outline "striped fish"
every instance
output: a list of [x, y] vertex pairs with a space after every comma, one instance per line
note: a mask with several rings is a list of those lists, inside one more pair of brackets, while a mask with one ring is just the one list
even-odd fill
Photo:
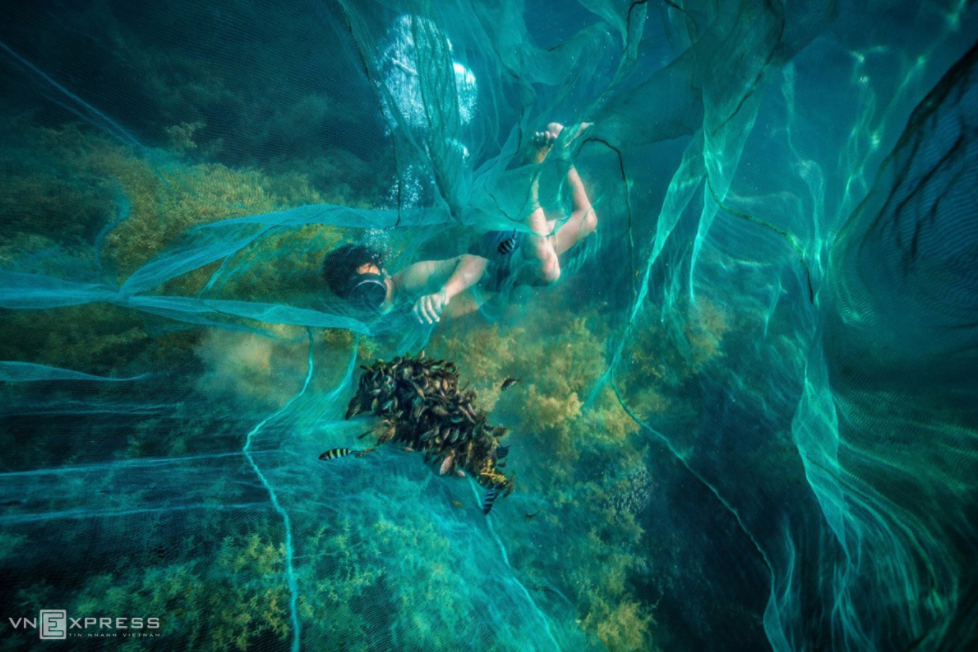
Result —
[[487, 515], [491, 510], [494, 502], [499, 494], [499, 489], [495, 486], [488, 489], [486, 494], [482, 505], [484, 514]]
[[507, 390], [517, 383], [521, 382], [521, 379], [510, 378], [506, 378], [503, 382], [501, 386], [500, 391], [505, 391]]
[[318, 459], [325, 461], [332, 460], [351, 455], [353, 455], [358, 458], [374, 450], [373, 448], [363, 449], [365, 450], [352, 450], [348, 448], [333, 448], [321, 454]]
[[497, 248], [498, 252], [502, 255], [507, 255], [513, 252], [515, 248], [516, 244], [516, 240], [515, 236], [511, 236], [505, 240], [500, 243]]

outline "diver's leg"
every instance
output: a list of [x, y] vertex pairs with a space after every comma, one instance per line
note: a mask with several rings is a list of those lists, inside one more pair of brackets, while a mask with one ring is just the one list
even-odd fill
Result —
[[[556, 281], [561, 274], [557, 254], [554, 248], [554, 229], [556, 222], [548, 219], [538, 202], [539, 178], [535, 176], [532, 181], [530, 200], [535, 207], [524, 221], [530, 233], [524, 233], [519, 248], [513, 253], [514, 257], [510, 264], [515, 273], [514, 279], [517, 283], [535, 286], [547, 285]], [[548, 132], [540, 132], [536, 136], [539, 146], [537, 163], [546, 156], [556, 136]]]
[[572, 212], [569, 220], [559, 227], [556, 234], [554, 247], [557, 254], [561, 255], [573, 247], [579, 242], [595, 231], [597, 226], [597, 218], [581, 179], [575, 167], [571, 166], [567, 175], [567, 182], [570, 186], [572, 191]]
[[560, 276], [560, 267], [557, 253], [554, 247], [555, 238], [552, 233], [552, 226], [548, 224], [546, 216], [541, 208], [537, 208], [531, 214], [527, 222], [532, 233], [525, 234], [520, 250], [523, 260], [520, 271], [520, 282], [532, 285], [548, 285], [558, 280]]
[[[597, 219], [579, 175], [573, 165], [568, 172], [567, 180], [572, 190], [573, 211], [567, 222], [557, 228], [557, 220], [548, 218], [539, 206], [528, 216], [527, 223], [531, 233], [525, 237], [521, 248], [523, 263], [520, 267], [519, 282], [534, 285], [545, 285], [553, 283], [559, 279], [561, 271], [558, 257], [596, 229]], [[543, 163], [563, 129], [559, 123], [549, 123], [547, 131], [536, 133], [535, 138], [538, 147], [534, 160], [537, 164]], [[533, 180], [531, 191], [533, 200], [537, 202], [539, 178]]]
[[[572, 212], [570, 218], [557, 228], [555, 220], [549, 220], [545, 233], [553, 235], [551, 246], [557, 256], [561, 255], [571, 249], [579, 242], [595, 231], [597, 226], [597, 218], [581, 179], [575, 167], [571, 165], [567, 175], [567, 180], [572, 192]], [[559, 123], [550, 123], [546, 132], [536, 135], [541, 144], [535, 162], [540, 163], [544, 160], [563, 129]], [[585, 123], [574, 137], [575, 139], [591, 124]]]

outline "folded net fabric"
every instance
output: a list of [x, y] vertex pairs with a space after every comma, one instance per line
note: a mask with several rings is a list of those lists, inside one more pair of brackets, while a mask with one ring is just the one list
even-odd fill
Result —
[[[0, 9], [0, 175], [0, 553], [3, 617], [32, 619], [43, 609], [65, 609], [69, 617], [159, 618], [161, 626], [117, 643], [134, 649], [493, 650], [967, 650], [978, 634], [975, 375], [978, 334], [975, 8], [964, 3], [538, 2], [179, 2], [38, 2]], [[561, 228], [574, 210], [567, 175], [572, 166], [583, 180], [599, 225], [563, 258], [561, 279], [549, 287], [508, 286], [468, 316], [429, 327], [412, 318], [410, 300], [380, 318], [355, 311], [328, 290], [319, 270], [327, 252], [354, 242], [383, 253], [388, 270], [459, 256], [492, 230], [530, 234], [527, 217], [538, 206]], [[516, 491], [482, 515], [482, 489], [470, 478], [442, 476], [418, 454], [387, 443], [363, 458], [316, 459], [325, 449], [368, 447], [371, 418], [343, 419], [364, 365], [421, 352], [454, 363], [494, 423], [505, 424]], [[38, 631], [8, 621], [1, 636], [11, 649], [33, 645]], [[536, 136], [552, 121], [565, 127], [541, 164]]]

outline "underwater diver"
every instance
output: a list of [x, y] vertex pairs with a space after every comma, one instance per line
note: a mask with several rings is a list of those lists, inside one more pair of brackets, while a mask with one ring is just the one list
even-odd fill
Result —
[[[421, 261], [392, 274], [386, 270], [384, 254], [375, 248], [357, 244], [346, 244], [326, 254], [321, 273], [333, 293], [357, 309], [376, 314], [386, 314], [399, 305], [413, 304], [412, 313], [419, 322], [429, 325], [439, 321], [442, 315], [458, 317], [479, 309], [487, 297], [518, 285], [542, 286], [557, 282], [561, 273], [559, 257], [596, 230], [597, 219], [581, 179], [572, 164], [566, 177], [572, 198], [571, 216], [559, 226], [557, 217], [548, 217], [538, 201], [538, 179], [533, 181], [531, 198], [537, 206], [526, 219], [526, 230], [492, 231], [485, 234], [467, 253], [450, 259]], [[546, 131], [535, 133], [533, 160], [537, 165], [545, 160], [563, 129], [559, 123], [550, 123]], [[584, 124], [574, 138], [589, 125]], [[478, 286], [480, 297], [472, 292]]]
[[385, 266], [385, 254], [374, 248], [357, 244], [348, 244], [331, 251], [325, 258], [322, 269], [323, 275], [332, 292], [358, 310], [376, 314], [388, 314], [395, 306], [413, 303], [412, 312], [419, 322], [429, 324], [439, 321], [442, 314], [460, 316], [479, 308], [472, 298], [450, 304], [452, 299], [478, 282], [485, 272], [488, 261], [482, 257], [466, 254], [445, 260], [432, 260], [418, 262], [390, 275]]

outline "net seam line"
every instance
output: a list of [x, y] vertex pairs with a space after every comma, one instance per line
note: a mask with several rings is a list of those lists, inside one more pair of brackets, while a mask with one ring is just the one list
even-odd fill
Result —
[[286, 578], [290, 593], [289, 609], [290, 613], [290, 618], [293, 624], [293, 639], [291, 647], [292, 652], [298, 652], [300, 648], [301, 627], [296, 608], [298, 596], [298, 587], [293, 564], [294, 550], [293, 546], [291, 521], [287, 512], [281, 505], [275, 491], [252, 457], [250, 451], [252, 439], [268, 422], [285, 413], [295, 401], [305, 393], [311, 381], [314, 369], [314, 337], [311, 328], [308, 333], [309, 344], [308, 361], [308, 369], [304, 383], [299, 392], [294, 396], [279, 410], [258, 423], [247, 435], [243, 452], [261, 482], [267, 490], [274, 509], [282, 515], [285, 532], [286, 570]]

